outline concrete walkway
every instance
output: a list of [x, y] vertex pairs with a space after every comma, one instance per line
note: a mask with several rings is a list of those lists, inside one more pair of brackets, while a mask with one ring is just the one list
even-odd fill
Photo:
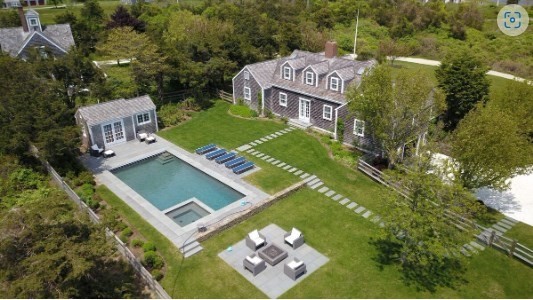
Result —
[[[420, 58], [406, 57], [398, 57], [394, 59], [397, 61], [401, 61], [418, 64], [433, 66], [438, 66], [442, 63], [439, 61]], [[490, 75], [507, 79], [515, 80], [521, 82], [528, 82], [529, 84], [533, 84], [533, 82], [520, 77], [515, 76], [511, 74], [509, 74], [491, 70], [487, 72], [487, 75]], [[391, 60], [390, 56], [386, 59]]]

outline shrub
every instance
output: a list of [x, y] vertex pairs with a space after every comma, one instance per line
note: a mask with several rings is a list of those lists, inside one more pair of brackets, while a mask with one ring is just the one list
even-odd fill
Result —
[[78, 194], [83, 201], [87, 203], [90, 199], [91, 200], [94, 193], [94, 187], [93, 185], [89, 183], [85, 183], [79, 188], [78, 193]]
[[174, 126], [178, 124], [186, 119], [186, 116], [184, 112], [180, 109], [179, 105], [174, 104], [170, 103], [170, 104], [163, 105], [159, 110], [158, 115], [159, 120], [162, 122], [163, 126], [167, 127], [170, 126]]
[[274, 118], [274, 114], [272, 113], [273, 112], [267, 109], [265, 112], [265, 116], [269, 119], [273, 119]]
[[150, 242], [147, 242], [142, 245], [143, 249], [143, 250], [145, 253], [151, 251], [156, 251], [157, 249], [154, 243]]
[[144, 245], [144, 241], [138, 239], [134, 239], [133, 241], [132, 239], [131, 245], [134, 247], [142, 247]]
[[128, 227], [127, 226], [126, 224], [120, 221], [117, 221], [114, 226], [113, 229], [115, 232], [123, 231], [123, 230]]
[[160, 255], [158, 254], [154, 251], [149, 251], [144, 253], [144, 255], [143, 264], [147, 267], [154, 269], [159, 269], [163, 267], [164, 266], [164, 262]]
[[338, 119], [337, 124], [337, 139], [341, 144], [343, 143], [345, 127], [344, 125], [344, 121], [340, 119]]
[[128, 240], [131, 235], [133, 235], [133, 234], [132, 230], [128, 227], [127, 227], [121, 232], [120, 237], [121, 241], [124, 241], [122, 242], [127, 243]]
[[182, 109], [193, 111], [198, 111], [202, 108], [200, 106], [195, 99], [195, 98], [190, 97], [188, 98], [178, 104], [178, 107]]
[[151, 274], [154, 279], [158, 281], [160, 281], [164, 276], [164, 275], [160, 270], [156, 269], [152, 270]]

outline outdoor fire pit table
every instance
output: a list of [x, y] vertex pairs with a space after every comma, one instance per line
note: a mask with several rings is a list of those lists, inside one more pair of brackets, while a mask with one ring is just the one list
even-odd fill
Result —
[[288, 257], [288, 253], [280, 247], [273, 243], [271, 243], [271, 244], [265, 247], [258, 252], [259, 257], [263, 258], [269, 265], [273, 266], [277, 264], [283, 260]]

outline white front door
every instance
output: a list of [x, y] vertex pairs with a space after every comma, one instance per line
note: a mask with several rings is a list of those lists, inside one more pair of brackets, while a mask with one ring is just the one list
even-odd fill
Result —
[[114, 144], [117, 143], [125, 141], [125, 137], [123, 125], [122, 121], [118, 121], [102, 125], [102, 129], [104, 136], [104, 141], [106, 145]]
[[310, 100], [308, 100], [300, 98], [299, 103], [299, 120], [308, 123], [310, 122], [310, 107], [311, 103]]

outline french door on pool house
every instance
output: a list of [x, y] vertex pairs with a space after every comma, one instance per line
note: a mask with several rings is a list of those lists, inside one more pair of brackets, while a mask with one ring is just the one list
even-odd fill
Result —
[[102, 129], [104, 136], [104, 140], [106, 145], [117, 143], [125, 141], [124, 129], [123, 122], [121, 121], [117, 121], [112, 123], [102, 125]]

